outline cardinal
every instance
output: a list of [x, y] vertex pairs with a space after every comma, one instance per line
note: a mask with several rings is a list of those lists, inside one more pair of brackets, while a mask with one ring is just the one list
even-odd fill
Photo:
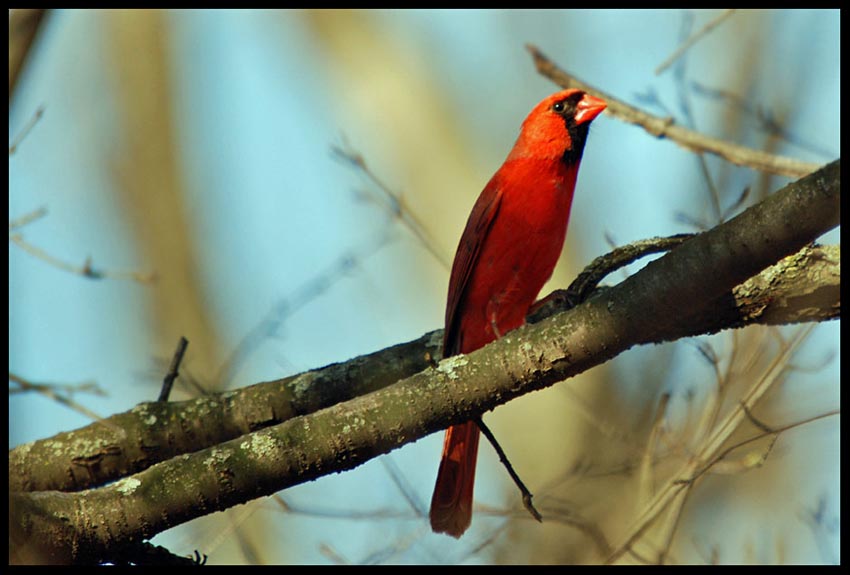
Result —
[[[542, 286], [550, 278], [562, 249], [579, 168], [591, 121], [607, 107], [605, 101], [575, 89], [569, 89], [551, 95], [539, 103], [523, 122], [518, 139], [503, 164], [489, 181], [475, 203], [458, 246], [450, 275], [443, 346], [443, 357], [472, 352], [522, 325]], [[447, 429], [430, 511], [432, 530], [459, 538], [471, 524], [474, 479], [480, 431], [476, 423], [471, 421]]]

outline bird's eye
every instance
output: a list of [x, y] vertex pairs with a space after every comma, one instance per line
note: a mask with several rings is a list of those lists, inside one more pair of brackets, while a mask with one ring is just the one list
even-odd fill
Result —
[[559, 101], [554, 104], [552, 108], [554, 112], [558, 113], [562, 113], [565, 109], [565, 105], [563, 101]]

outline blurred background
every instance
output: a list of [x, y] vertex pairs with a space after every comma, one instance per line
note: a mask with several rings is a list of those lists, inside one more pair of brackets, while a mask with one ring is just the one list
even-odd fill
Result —
[[[10, 97], [9, 220], [34, 216], [10, 232], [9, 265], [9, 447], [51, 436], [155, 398], [180, 335], [191, 341], [173, 400], [274, 379], [411, 340], [442, 325], [451, 258], [472, 204], [510, 149], [527, 112], [558, 86], [537, 74], [524, 43], [533, 43], [564, 69], [614, 96], [707, 134], [806, 161], [825, 163], [840, 156], [840, 27], [838, 11], [330, 11], [50, 11]], [[425, 515], [438, 465], [443, 434], [433, 435], [343, 474], [334, 475], [174, 528], [153, 539], [178, 554], [207, 553], [210, 563], [594, 563], [623, 538], [659, 479], [694, 452], [703, 414], [713, 402], [729, 405], [776, 360], [786, 367], [757, 412], [759, 419], [777, 427], [828, 413], [839, 408], [839, 320], [807, 330], [759, 328], [632, 350], [584, 375], [503, 405], [485, 417], [533, 493], [546, 521], [531, 521], [490, 446], [481, 444], [473, 526], [460, 541], [431, 533]], [[731, 454], [725, 474], [709, 474], [646, 535], [642, 552], [622, 559], [707, 563], [836, 563], [840, 561], [839, 420], [833, 415], [800, 426]], [[698, 155], [604, 115], [594, 122], [583, 161], [564, 254], [546, 291], [567, 285], [592, 258], [631, 241], [710, 227], [789, 181]], [[718, 24], [658, 76], [654, 70], [691, 36], [713, 20]], [[21, 390], [36, 382], [76, 403], [70, 407], [43, 393]], [[95, 281], [60, 265], [82, 268], [86, 263], [108, 276]], [[839, 244], [838, 229], [820, 241]]]

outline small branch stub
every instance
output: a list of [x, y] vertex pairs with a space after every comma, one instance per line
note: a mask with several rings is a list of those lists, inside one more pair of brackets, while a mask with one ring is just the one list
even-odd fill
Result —
[[188, 345], [188, 341], [185, 337], [181, 336], [176, 350], [173, 357], [169, 370], [164, 379], [160, 395], [158, 401], [163, 402], [167, 402], [175, 379], [179, 375], [178, 370]]

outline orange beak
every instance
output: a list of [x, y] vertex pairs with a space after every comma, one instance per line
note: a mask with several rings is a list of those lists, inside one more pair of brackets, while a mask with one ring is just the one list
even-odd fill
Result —
[[579, 102], [576, 109], [575, 121], [577, 125], [580, 125], [591, 121], [598, 116], [601, 112], [605, 110], [607, 106], [606, 102], [589, 94], [586, 94]]

